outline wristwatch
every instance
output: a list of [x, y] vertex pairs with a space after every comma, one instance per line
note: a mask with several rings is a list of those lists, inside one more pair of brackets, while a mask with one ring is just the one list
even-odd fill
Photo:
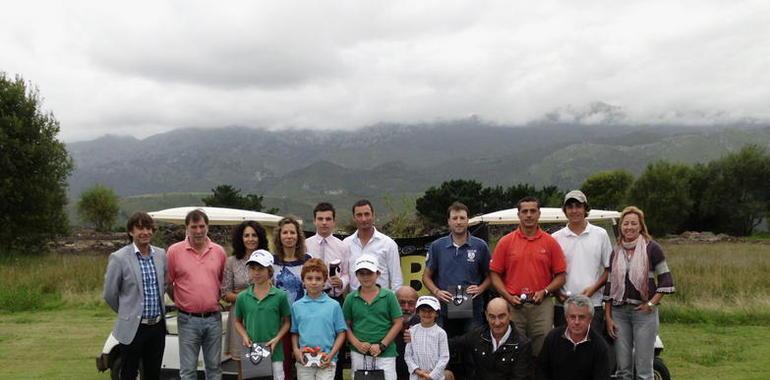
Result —
[[387, 348], [387, 347], [383, 342], [379, 342], [378, 345], [380, 349], [381, 352], [384, 352]]
[[648, 301], [647, 304], [648, 307], [653, 308], [657, 306], [657, 305], [652, 302], [653, 301]]
[[547, 287], [545, 289], [544, 287], [544, 292], [546, 297], [550, 295], [550, 292]]

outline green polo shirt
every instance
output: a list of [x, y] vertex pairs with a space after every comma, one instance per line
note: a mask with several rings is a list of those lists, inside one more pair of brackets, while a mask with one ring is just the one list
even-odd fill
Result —
[[[381, 288], [379, 292], [369, 305], [360, 295], [359, 290], [355, 290], [347, 296], [343, 305], [343, 314], [346, 321], [352, 321], [352, 330], [355, 337], [363, 342], [374, 343], [379, 342], [385, 337], [392, 326], [393, 319], [401, 317], [402, 313], [395, 294], [390, 290]], [[387, 348], [381, 355], [381, 357], [397, 357], [396, 345], [392, 341]], [[351, 344], [351, 349], [358, 351]]]
[[[241, 320], [251, 340], [256, 343], [264, 343], [275, 337], [281, 325], [281, 318], [290, 316], [290, 308], [287, 294], [282, 290], [272, 286], [265, 297], [261, 300], [257, 299], [254, 293], [254, 285], [252, 284], [249, 288], [243, 291], [238, 294], [235, 306], [235, 317]], [[283, 343], [279, 342], [272, 354], [272, 361], [283, 361], [284, 357], [283, 350]]]

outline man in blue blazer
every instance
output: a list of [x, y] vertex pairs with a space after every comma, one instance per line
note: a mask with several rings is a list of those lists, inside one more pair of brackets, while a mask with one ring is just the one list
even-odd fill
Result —
[[112, 334], [120, 343], [120, 353], [123, 364], [120, 375], [122, 379], [136, 379], [140, 360], [143, 364], [144, 374], [143, 379], [158, 379], [165, 345], [165, 309], [163, 299], [166, 270], [166, 255], [164, 250], [150, 245], [154, 230], [154, 221], [146, 212], [136, 212], [128, 219], [127, 228], [130, 244], [111, 254], [105, 275], [103, 298], [118, 315]]

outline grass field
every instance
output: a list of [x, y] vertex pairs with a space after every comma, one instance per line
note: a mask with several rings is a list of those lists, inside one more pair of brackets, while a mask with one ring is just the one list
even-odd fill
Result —
[[[665, 298], [661, 310], [661, 336], [666, 347], [662, 355], [675, 379], [770, 379], [770, 295], [770, 244], [750, 243], [664, 245], [670, 266], [675, 277], [678, 294]], [[33, 257], [0, 256], [0, 375], [0, 379], [101, 379], [109, 377], [96, 372], [94, 361], [112, 325], [114, 315], [101, 300], [100, 291], [107, 258], [103, 255], [47, 255]]]

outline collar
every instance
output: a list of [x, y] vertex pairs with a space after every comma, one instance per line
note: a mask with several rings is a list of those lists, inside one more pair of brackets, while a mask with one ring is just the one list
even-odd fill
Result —
[[[254, 290], [255, 284], [251, 284], [247, 289], [247, 294], [256, 299], [257, 298], [254, 293]], [[274, 286], [271, 286], [268, 291], [265, 298], [269, 296], [277, 294], [278, 289]]]
[[[199, 253], [204, 254], [209, 251], [212, 247], [212, 242], [208, 236], [206, 238], [206, 244], [204, 248], [204, 249]], [[190, 244], [189, 237], [186, 236], [184, 240], [185, 248], [187, 250], [191, 251], [195, 251], [197, 252], [194, 247]]]
[[[451, 233], [447, 236], [448, 242], [447, 246], [445, 247], [450, 248], [455, 247], [455, 242], [454, 242], [452, 233], [450, 232]], [[461, 245], [457, 246], [459, 247], [466, 246], [464, 245], [469, 245], [471, 240], [472, 236], [469, 232], [466, 231], [466, 237], [467, 235], [465, 242]]]
[[536, 240], [542, 237], [544, 233], [540, 227], [538, 225], [538, 227], [534, 236], [528, 236], [523, 233], [519, 227], [518, 226], [513, 235], [521, 239], [527, 240], [531, 241]]
[[588, 329], [584, 338], [581, 340], [577, 342], [573, 341], [568, 332], [568, 328], [566, 326], [563, 335], [561, 336], [573, 344], [573, 347], [576, 347], [581, 344], [590, 341], [591, 326], [589, 325]]
[[579, 234], [574, 233], [569, 227], [568, 223], [565, 227], [566, 233], [570, 236], [579, 236], [590, 233], [591, 230], [593, 226], [590, 222], [586, 221], [586, 226], [584, 230]]
[[[372, 227], [374, 231], [370, 241], [377, 240], [381, 238], [382, 233], [379, 232], [376, 228], [377, 227], [372, 226]], [[360, 239], [358, 235], [359, 230], [356, 230], [351, 236], [355, 236], [355, 241], [359, 242], [359, 246], [360, 244]]]
[[297, 302], [308, 303], [323, 303], [329, 300], [330, 300], [330, 298], [326, 293], [322, 291], [319, 297], [315, 298], [310, 298], [305, 291], [305, 296], [304, 296], [297, 301]]
[[493, 352], [497, 350], [501, 345], [505, 344], [510, 337], [510, 336], [512, 332], [512, 328], [510, 324], [509, 324], [506, 332], [501, 338], [499, 341], [496, 341], [490, 330], [490, 339], [492, 343], [492, 350]]
[[134, 253], [138, 255], [138, 257], [143, 258], [149, 258], [153, 256], [154, 252], [152, 245], [149, 245], [149, 255], [146, 257], [142, 255], [139, 249], [135, 243], [133, 241], [132, 244]]
[[[378, 293], [372, 301], [382, 298], [386, 297], [386, 295], [383, 288], [379, 287], [379, 289]], [[360, 294], [360, 286], [359, 288], [352, 292], [351, 296], [359, 298], [363, 300], [363, 299]]]

